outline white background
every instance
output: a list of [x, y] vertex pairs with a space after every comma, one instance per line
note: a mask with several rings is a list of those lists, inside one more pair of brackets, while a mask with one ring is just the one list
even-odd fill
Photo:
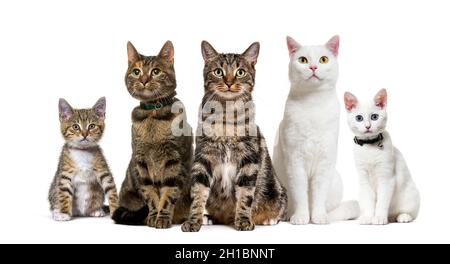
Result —
[[[450, 242], [450, 176], [448, 168], [450, 123], [448, 71], [450, 42], [447, 28], [450, 23], [446, 1], [266, 1], [120, 1], [19, 1], [0, 2], [0, 140], [0, 242], [22, 242], [217, 243], [281, 243]], [[60, 135], [57, 107], [58, 98], [64, 97], [75, 107], [91, 107], [100, 96], [107, 97], [107, 126], [102, 145], [118, 186], [122, 183], [130, 156], [130, 112], [137, 103], [126, 91], [123, 79], [127, 65], [126, 42], [130, 39], [140, 52], [149, 55], [156, 54], [168, 38], [174, 42], [179, 97], [186, 105], [191, 125], [196, 126], [197, 109], [203, 94], [202, 61], [200, 49], [201, 40], [208, 40], [219, 52], [242, 52], [254, 41], [261, 41], [254, 98], [257, 108], [257, 121], [266, 137], [271, 151], [276, 130], [281, 119], [289, 86], [287, 74], [288, 56], [285, 38], [289, 34], [302, 44], [323, 44], [335, 34], [341, 35], [340, 74], [337, 91], [340, 99], [347, 89], [361, 97], [371, 97], [382, 87], [388, 88], [389, 130], [397, 147], [403, 152], [422, 195], [422, 207], [418, 220], [411, 224], [393, 224], [386, 226], [360, 226], [354, 221], [322, 226], [294, 226], [284, 223], [274, 227], [257, 227], [255, 231], [243, 233], [224, 226], [204, 227], [199, 234], [183, 234], [178, 225], [168, 230], [114, 225], [110, 219], [78, 219], [65, 223], [51, 221], [47, 198], [48, 188], [54, 174], [63, 140]], [[346, 199], [357, 198], [357, 180], [351, 149], [353, 142], [342, 110], [338, 167], [344, 179]]]

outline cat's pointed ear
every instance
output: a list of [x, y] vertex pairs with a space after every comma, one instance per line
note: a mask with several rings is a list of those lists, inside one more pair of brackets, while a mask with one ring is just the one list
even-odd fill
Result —
[[129, 65], [139, 60], [140, 59], [140, 55], [137, 51], [136, 49], [130, 41], [128, 41], [127, 45], [128, 63]]
[[386, 89], [381, 89], [376, 95], [374, 98], [375, 105], [383, 109], [384, 108], [387, 106], [387, 93]]
[[70, 119], [73, 115], [73, 110], [69, 103], [65, 100], [65, 99], [61, 98], [59, 100], [59, 115], [60, 121], [66, 121]]
[[301, 45], [292, 38], [293, 37], [287, 36], [286, 38], [288, 50], [289, 51], [289, 55], [291, 56], [301, 48]]
[[174, 47], [171, 41], [167, 41], [162, 48], [158, 55], [158, 57], [159, 57], [167, 61], [171, 64], [175, 63], [174, 62]]
[[104, 97], [102, 97], [94, 104], [93, 109], [95, 111], [95, 115], [100, 119], [104, 119], [105, 118], [106, 106], [106, 98]]
[[242, 55], [248, 61], [253, 65], [254, 65], [257, 63], [258, 55], [259, 57], [260, 46], [259, 42], [253, 42]]
[[204, 58], [205, 62], [210, 61], [218, 55], [217, 51], [213, 48], [211, 44], [206, 41], [202, 41], [201, 45], [203, 60]]
[[353, 111], [351, 110], [356, 107], [358, 103], [358, 101], [357, 97], [353, 95], [353, 94], [349, 92], [345, 92], [344, 97], [345, 107], [348, 113], [349, 112]]
[[339, 51], [340, 37], [337, 35], [333, 37], [326, 43], [326, 46], [337, 58]]

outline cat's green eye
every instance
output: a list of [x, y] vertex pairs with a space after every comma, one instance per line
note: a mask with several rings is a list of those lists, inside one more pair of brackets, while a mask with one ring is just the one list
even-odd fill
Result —
[[138, 77], [141, 73], [141, 70], [139, 69], [134, 69], [133, 71], [133, 75]]
[[156, 68], [152, 70], [152, 75], [154, 76], [158, 76], [161, 72], [161, 70], [157, 68]]
[[88, 127], [89, 130], [91, 130], [95, 128], [97, 126], [94, 124], [90, 124]]
[[308, 59], [305, 57], [303, 56], [298, 59], [301, 64], [307, 64], [308, 63]]
[[327, 64], [329, 62], [329, 58], [326, 56], [324, 56], [320, 58], [319, 62], [322, 64]]
[[215, 75], [220, 78], [223, 77], [223, 73], [222, 69], [218, 69], [220, 68], [216, 69], [215, 68], [214, 73]]
[[236, 73], [236, 76], [239, 78], [245, 77], [246, 75], [246, 71], [243, 69], [238, 69]]
[[72, 128], [77, 131], [80, 130], [80, 126], [78, 124], [74, 124], [73, 123]]

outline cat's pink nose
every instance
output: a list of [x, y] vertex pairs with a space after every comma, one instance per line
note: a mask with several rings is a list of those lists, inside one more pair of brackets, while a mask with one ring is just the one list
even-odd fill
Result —
[[366, 124], [365, 127], [366, 129], [370, 129], [371, 127], [371, 125], [370, 124]]
[[309, 68], [313, 71], [317, 70], [319, 68], [315, 65], [311, 65]]

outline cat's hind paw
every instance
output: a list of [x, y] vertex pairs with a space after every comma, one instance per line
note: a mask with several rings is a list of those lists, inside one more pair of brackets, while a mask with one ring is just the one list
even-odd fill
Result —
[[372, 225], [372, 222], [373, 216], [360, 216], [358, 219], [360, 225]]
[[321, 225], [325, 225], [330, 223], [328, 216], [329, 215], [324, 214], [322, 215], [318, 215], [314, 216], [311, 218], [311, 222], [314, 224]]
[[409, 223], [413, 221], [413, 217], [411, 215], [407, 214], [401, 214], [397, 216], [396, 221], [399, 223]]
[[104, 210], [100, 208], [100, 209], [94, 211], [89, 214], [90, 217], [104, 217], [106, 214]]
[[208, 215], [203, 215], [203, 225], [213, 225], [213, 221], [211, 217]]
[[263, 224], [263, 225], [268, 226], [270, 226], [277, 225], [279, 221], [277, 220], [279, 219], [268, 219], [264, 221]]

